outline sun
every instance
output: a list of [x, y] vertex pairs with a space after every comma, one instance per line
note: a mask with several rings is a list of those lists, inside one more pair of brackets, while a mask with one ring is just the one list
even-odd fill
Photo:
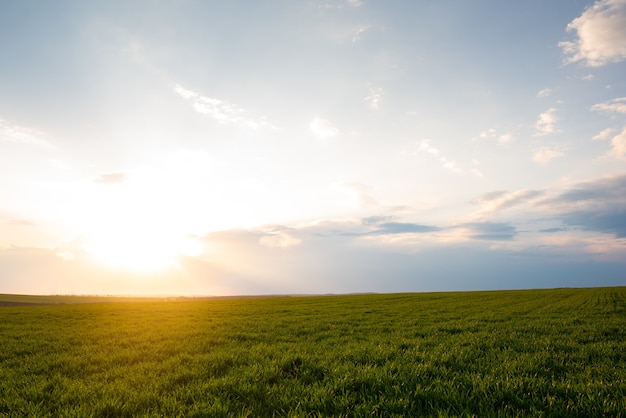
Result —
[[180, 256], [195, 256], [200, 254], [203, 248], [202, 241], [193, 234], [202, 234], [193, 227], [193, 221], [185, 206], [175, 195], [149, 182], [130, 182], [93, 193], [90, 203], [75, 213], [73, 221], [77, 225], [82, 235], [83, 249], [93, 261], [111, 268], [143, 273], [153, 273], [177, 267]]
[[147, 273], [161, 271], [176, 266], [176, 251], [167, 243], [154, 238], [126, 232], [122, 234], [96, 234], [86, 239], [85, 249], [90, 256], [97, 262], [113, 268], [136, 272]]
[[160, 230], [156, 231], [137, 222], [130, 222], [123, 227], [104, 229], [93, 231], [85, 238], [84, 249], [95, 261], [108, 267], [139, 273], [152, 273], [159, 272], [174, 268], [178, 265], [178, 261], [181, 256], [198, 256], [202, 251], [202, 245], [195, 237], [169, 231]]
[[[182, 256], [200, 256], [207, 248], [202, 237], [211, 231], [220, 230], [236, 225], [241, 218], [240, 211], [232, 210], [246, 206], [238, 199], [239, 188], [208, 169], [213, 161], [202, 154], [180, 151], [146, 164], [124, 171], [109, 173], [105, 177], [111, 181], [95, 181], [85, 182], [72, 191], [73, 200], [59, 211], [59, 216], [80, 238], [82, 249], [89, 259], [103, 266], [129, 271], [145, 273], [158, 272], [178, 267]], [[104, 176], [100, 174], [96, 179], [101, 180]]]

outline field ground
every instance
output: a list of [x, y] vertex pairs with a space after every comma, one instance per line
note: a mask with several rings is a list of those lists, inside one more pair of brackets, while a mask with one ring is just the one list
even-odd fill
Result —
[[260, 298], [221, 300], [133, 300], [117, 301], [57, 299], [0, 296], [5, 302], [48, 303], [40, 306], [6, 306], [0, 308], [0, 416], [100, 417], [183, 416], [187, 417], [242, 416], [626, 416], [626, 287], [607, 288], [445, 293]]
[[50, 295], [46, 296], [38, 295], [27, 295], [5, 294], [0, 294], [0, 306], [17, 306], [40, 305], [74, 304], [93, 303], [135, 302], [157, 301], [182, 300], [187, 298], [130, 297], [108, 296], [84, 296], [62, 295]]

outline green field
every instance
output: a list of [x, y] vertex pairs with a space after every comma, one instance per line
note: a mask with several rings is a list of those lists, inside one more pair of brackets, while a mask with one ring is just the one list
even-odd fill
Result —
[[221, 300], [136, 301], [72, 304], [70, 299], [56, 305], [0, 307], [0, 416], [109, 417], [163, 416], [207, 417], [226, 416], [626, 416], [626, 288], [612, 288], [409, 294], [258, 298]]

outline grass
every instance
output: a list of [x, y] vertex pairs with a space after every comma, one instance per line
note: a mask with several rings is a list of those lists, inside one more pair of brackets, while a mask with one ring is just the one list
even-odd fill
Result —
[[171, 300], [177, 298], [159, 298], [155, 297], [151, 298], [143, 297], [129, 297], [107, 296], [94, 296], [52, 295], [45, 296], [41, 295], [27, 295], [5, 294], [0, 294], [0, 306], [38, 305], [70, 304], [89, 303], [111, 303], [115, 302], [146, 301]]
[[0, 416], [109, 417], [175, 416], [196, 417], [255, 416], [626, 416], [626, 288], [610, 288], [448, 293], [259, 298], [223, 300], [132, 301], [97, 304], [67, 304], [0, 308]]

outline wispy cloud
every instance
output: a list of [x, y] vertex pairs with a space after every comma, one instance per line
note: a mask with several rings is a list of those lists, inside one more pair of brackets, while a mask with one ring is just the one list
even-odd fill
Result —
[[558, 121], [558, 117], [556, 115], [557, 110], [555, 108], [551, 108], [546, 111], [540, 114], [536, 123], [535, 127], [537, 131], [536, 135], [540, 136], [550, 134], [556, 132], [556, 122]]
[[466, 230], [468, 238], [478, 240], [503, 241], [513, 240], [517, 234], [516, 227], [506, 223], [484, 222], [476, 222], [472, 223], [467, 223], [459, 226]]
[[[542, 190], [521, 190], [513, 192], [497, 191], [486, 193], [472, 200], [473, 204], [480, 206], [481, 210], [476, 217], [480, 219], [507, 216], [503, 211], [513, 209], [523, 211], [524, 215], [536, 221], [544, 222], [547, 220], [558, 225], [540, 229], [539, 232], [558, 232], [593, 231], [613, 234], [619, 237], [626, 237], [626, 174], [622, 174], [574, 184], [568, 187]], [[564, 230], [563, 225], [572, 227]], [[502, 233], [506, 233], [506, 228], [502, 228]], [[486, 227], [486, 232], [492, 227]], [[499, 228], [494, 227], [494, 232]]]
[[518, 206], [535, 202], [543, 196], [545, 192], [537, 190], [529, 190], [525, 189], [509, 193], [505, 191], [495, 191], [483, 194], [473, 199], [471, 203], [481, 207], [481, 215], [493, 214], [502, 210], [512, 208]]
[[489, 129], [482, 131], [479, 135], [480, 138], [487, 139], [496, 139], [498, 143], [502, 145], [515, 141], [515, 138], [513, 134], [509, 133], [498, 134], [495, 128], [489, 128]]
[[614, 128], [607, 128], [592, 137], [592, 141], [593, 139], [595, 141], [608, 139], [609, 137], [615, 130]]
[[443, 156], [441, 154], [439, 150], [430, 144], [430, 140], [421, 140], [416, 142], [417, 147], [419, 152], [422, 152], [430, 155], [440, 161], [442, 165], [442, 167], [446, 169], [455, 173], [460, 173], [463, 171], [459, 168], [458, 168], [455, 162], [450, 160]]
[[246, 111], [237, 105], [228, 103], [218, 99], [204, 96], [178, 85], [173, 90], [183, 98], [192, 102], [194, 109], [199, 113], [204, 114], [221, 123], [228, 124], [234, 124], [254, 128], [268, 128], [277, 129], [264, 116], [256, 118], [246, 117]]
[[474, 204], [479, 205], [483, 205], [491, 202], [497, 199], [499, 199], [503, 196], [507, 194], [507, 192], [505, 191], [490, 191], [492, 192], [485, 193], [473, 199], [472, 199], [471, 203]]
[[626, 237], [626, 175], [618, 175], [577, 184], [551, 198], [541, 202], [543, 206], [559, 213], [558, 217], [567, 225], [579, 227], [583, 230], [610, 233], [622, 238]]
[[621, 160], [626, 160], [626, 127], [624, 127], [621, 133], [612, 138], [612, 148], [609, 154], [613, 158]]
[[488, 138], [495, 137], [496, 135], [496, 129], [494, 128], [490, 128], [486, 130], [481, 132], [479, 135], [480, 138]]
[[549, 228], [541, 229], [537, 232], [544, 233], [554, 234], [553, 233], [568, 231], [567, 230], [566, 228], [556, 227], [552, 227], [554, 228]]
[[42, 138], [43, 133], [35, 129], [11, 124], [0, 118], [0, 141], [18, 142], [20, 143], [37, 145], [46, 147], [50, 147], [50, 143]]
[[537, 93], [537, 97], [542, 98], [544, 98], [549, 96], [552, 94], [552, 90], [550, 88], [546, 88], [541, 90]]
[[309, 225], [302, 228], [301, 232], [305, 234], [314, 234], [318, 236], [332, 236], [362, 238], [388, 236], [413, 235], [420, 235], [443, 230], [440, 227], [410, 222], [400, 222], [394, 221], [395, 216], [370, 216], [372, 217], [363, 218], [360, 223], [350, 222], [329, 222], [327, 221], [318, 223], [313, 226]]
[[[590, 110], [603, 112], [612, 115], [612, 117], [624, 118], [622, 115], [626, 115], [626, 97], [620, 97], [593, 105]], [[611, 141], [611, 149], [608, 154], [609, 157], [621, 160], [626, 160], [626, 125], [622, 130], [622, 131], [613, 137]], [[592, 139], [595, 140], [602, 140], [607, 139], [615, 132], [615, 128], [608, 128], [595, 135]]]
[[544, 203], [550, 205], [560, 204], [565, 209], [583, 205], [585, 207], [590, 209], [598, 205], [613, 206], [619, 204], [626, 203], [626, 174], [611, 176], [578, 183], [561, 192], [557, 193], [556, 196], [546, 200]]
[[564, 154], [563, 152], [557, 149], [550, 147], [545, 146], [539, 148], [534, 151], [533, 156], [533, 161], [543, 165], [547, 164], [554, 159], [563, 156]]
[[383, 91], [382, 88], [370, 88], [369, 91], [369, 95], [363, 99], [367, 104], [368, 102], [369, 107], [373, 109], [378, 109], [383, 95]]
[[362, 219], [361, 222], [364, 225], [368, 226], [379, 225], [386, 222], [390, 222], [394, 220], [396, 216], [390, 215], [378, 215], [374, 216], [370, 216]]
[[346, 3], [351, 7], [359, 7], [363, 5], [363, 1], [361, 0], [346, 0]]
[[336, 0], [332, 1], [319, 2], [315, 6], [319, 9], [336, 9], [353, 8], [357, 8], [363, 6], [363, 0]]
[[616, 98], [608, 101], [593, 105], [591, 109], [595, 111], [600, 111], [610, 113], [615, 113], [626, 114], [626, 97], [622, 97], [620, 98]]
[[377, 228], [369, 233], [371, 235], [401, 234], [414, 233], [424, 233], [438, 231], [441, 229], [434, 226], [412, 223], [390, 222], [385, 222], [377, 225]]
[[[626, 115], [626, 97], [620, 97], [593, 105], [591, 108], [592, 111], [599, 111], [609, 114], [613, 117], [623, 118], [622, 115]], [[626, 125], [622, 130], [622, 131], [613, 137], [611, 141], [611, 149], [608, 154], [609, 157], [621, 160], [626, 160]], [[612, 128], [607, 128], [592, 137], [593, 140], [604, 140], [609, 138], [614, 133], [616, 129]]]
[[334, 137], [338, 135], [340, 131], [333, 123], [326, 119], [317, 117], [310, 122], [309, 127], [312, 132], [319, 137], [323, 138], [327, 138]]
[[352, 39], [352, 43], [356, 43], [360, 40], [362, 35], [370, 29], [372, 27], [369, 25], [362, 25], [357, 28], [354, 33]]
[[[622, 261], [626, 251], [626, 226], [624, 222], [626, 195], [626, 174], [574, 184], [569, 187], [542, 190], [498, 191], [487, 193], [475, 199], [475, 203], [482, 205], [493, 205], [493, 208], [522, 210], [528, 216], [523, 230], [517, 221], [511, 222], [510, 213], [502, 213], [478, 220], [440, 225], [399, 220], [395, 215], [389, 213], [357, 219], [327, 219], [297, 226], [245, 231], [226, 231], [220, 234], [211, 234], [211, 240], [217, 245], [238, 245], [239, 253], [250, 254], [255, 271], [274, 265], [264, 262], [271, 257], [283, 257], [281, 250], [288, 250], [294, 265], [300, 266], [299, 275], [313, 268], [319, 277], [319, 268], [337, 269], [345, 275], [345, 268], [368, 265], [363, 271], [370, 271], [374, 265], [381, 271], [380, 261], [387, 255], [391, 257], [384, 271], [392, 266], [422, 257], [431, 258], [433, 249], [441, 250], [443, 266], [449, 265], [449, 260], [472, 251], [479, 251], [485, 256], [492, 254], [495, 260], [510, 256], [521, 262], [516, 264], [518, 268], [534, 259], [536, 255], [553, 260], [601, 260]], [[226, 243], [220, 235], [230, 240]], [[318, 262], [326, 256], [325, 263]], [[279, 274], [288, 274], [282, 269]], [[355, 262], [346, 263], [347, 258]]]
[[567, 32], [575, 32], [576, 38], [572, 41], [565, 41], [558, 43], [565, 55], [565, 63], [581, 62], [588, 66], [597, 67], [613, 62], [619, 62], [626, 58], [626, 0], [599, 0], [585, 10], [582, 14], [567, 25]]
[[626, 211], [622, 208], [617, 208], [603, 212], [587, 211], [575, 211], [565, 214], [561, 217], [562, 221], [567, 225], [580, 227], [583, 231], [592, 231], [612, 234], [619, 238], [626, 238], [626, 222], [623, 221], [626, 217]]
[[514, 141], [515, 139], [513, 135], [508, 133], [506, 134], [500, 135], [497, 139], [497, 141], [501, 144], [506, 144]]
[[301, 239], [293, 236], [285, 231], [278, 231], [269, 233], [259, 239], [259, 243], [264, 246], [271, 248], [284, 249], [296, 246], [302, 243]]

